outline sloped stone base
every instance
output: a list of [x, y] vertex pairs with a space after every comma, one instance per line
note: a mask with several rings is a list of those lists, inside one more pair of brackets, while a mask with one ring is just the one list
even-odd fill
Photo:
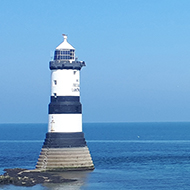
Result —
[[36, 167], [37, 170], [44, 171], [61, 171], [82, 170], [93, 170], [94, 166], [88, 147], [86, 146], [86, 142], [83, 135], [75, 133], [75, 138], [73, 135], [69, 134], [59, 134], [61, 133], [53, 134], [47, 133], [45, 141], [40, 154], [39, 157]]
[[40, 170], [51, 171], [55, 171], [78, 170], [93, 170], [94, 168], [94, 166], [87, 146], [83, 147], [69, 148], [42, 148], [36, 167], [36, 169]]

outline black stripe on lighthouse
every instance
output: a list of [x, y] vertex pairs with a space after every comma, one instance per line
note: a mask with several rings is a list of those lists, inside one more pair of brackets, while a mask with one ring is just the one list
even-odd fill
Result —
[[80, 102], [80, 97], [78, 96], [51, 96], [51, 101], [49, 105], [49, 114], [81, 114], [82, 112], [82, 106]]
[[86, 146], [86, 142], [84, 137], [84, 133], [83, 132], [69, 133], [57, 133], [49, 132], [47, 133], [46, 134], [46, 138], [43, 145], [43, 148], [58, 148], [75, 147], [84, 147]]

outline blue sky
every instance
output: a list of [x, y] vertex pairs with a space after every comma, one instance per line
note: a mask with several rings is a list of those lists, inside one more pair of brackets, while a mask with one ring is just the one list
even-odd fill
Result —
[[36, 1], [32, 0], [0, 0], [0, 53], [1, 57], [0, 82], [0, 123], [48, 123], [48, 107], [50, 92], [50, 71], [48, 67], [51, 53], [62, 41], [62, 33], [68, 34], [68, 42], [76, 48], [76, 54], [80, 60], [84, 60], [87, 66], [81, 70], [81, 101], [83, 105], [83, 122], [142, 122], [177, 121], [190, 121], [190, 21], [190, 0], [114, 0], [90, 0], [73, 0], [69, 1], [59, 0]]

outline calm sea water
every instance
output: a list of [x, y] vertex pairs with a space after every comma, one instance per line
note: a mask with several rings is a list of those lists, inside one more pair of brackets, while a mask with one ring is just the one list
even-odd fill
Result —
[[[62, 184], [37, 185], [33, 187], [0, 186], [0, 189], [19, 190], [50, 190], [71, 189], [69, 190], [87, 189], [94, 190], [105, 189], [150, 190], [190, 190], [190, 123], [84, 123], [83, 129], [96, 169], [92, 172], [67, 172], [62, 175], [69, 178], [71, 177], [79, 180], [77, 182]], [[30, 169], [34, 168], [38, 158], [47, 129], [47, 124], [0, 124], [0, 173], [2, 174], [4, 168], [13, 168], [17, 167]]]

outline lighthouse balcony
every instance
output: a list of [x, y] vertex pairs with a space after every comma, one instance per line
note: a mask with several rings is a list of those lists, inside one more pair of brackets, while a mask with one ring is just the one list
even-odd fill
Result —
[[73, 61], [71, 62], [67, 61], [53, 60], [55, 61], [50, 61], [49, 63], [49, 67], [51, 70], [58, 69], [73, 69], [80, 70], [84, 65], [85, 67], [85, 62], [83, 61]]

